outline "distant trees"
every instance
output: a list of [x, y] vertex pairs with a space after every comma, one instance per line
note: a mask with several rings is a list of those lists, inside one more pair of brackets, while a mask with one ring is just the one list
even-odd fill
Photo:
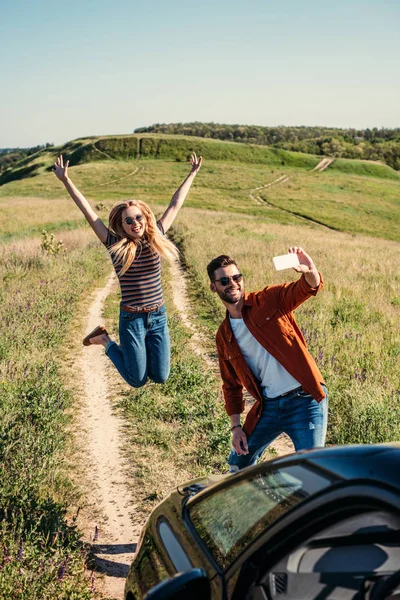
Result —
[[193, 136], [272, 146], [293, 151], [336, 157], [365, 159], [384, 162], [396, 170], [400, 170], [400, 128], [390, 129], [386, 128], [346, 129], [323, 127], [288, 127], [282, 126], [274, 127], [252, 126], [245, 125], [192, 122], [185, 123], [156, 124], [151, 126], [135, 129], [134, 133], [158, 133]]
[[13, 166], [18, 162], [23, 159], [41, 150], [53, 147], [53, 144], [48, 142], [45, 144], [27, 148], [0, 148], [0, 175], [6, 171], [9, 168]]

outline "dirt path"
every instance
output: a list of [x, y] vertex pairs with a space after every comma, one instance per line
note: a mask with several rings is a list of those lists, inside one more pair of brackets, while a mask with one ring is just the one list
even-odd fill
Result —
[[[133, 171], [126, 175], [122, 177], [115, 179], [109, 181], [102, 184], [96, 184], [96, 188], [98, 187], [102, 187], [110, 185], [114, 183], [118, 183], [131, 177], [135, 175], [139, 172], [139, 169], [137, 166]], [[143, 168], [140, 170], [144, 170]]]
[[[259, 190], [263, 190], [279, 185], [286, 183], [292, 178], [286, 175], [283, 175], [278, 178], [266, 184], [250, 190], [249, 195], [252, 200], [259, 204], [263, 204], [272, 207], [276, 207], [269, 203], [258, 194]], [[311, 170], [314, 172], [321, 172], [327, 169], [333, 162], [334, 158], [325, 157]]]
[[335, 158], [328, 158], [326, 157], [319, 162], [313, 170], [314, 171], [316, 171], [321, 172], [325, 170], [333, 163], [334, 159]]
[[[102, 346], [83, 347], [77, 358], [74, 372], [81, 375], [83, 395], [77, 431], [78, 444], [82, 449], [84, 464], [89, 465], [91, 486], [88, 492], [88, 507], [84, 511], [84, 538], [91, 546], [95, 562], [95, 572], [104, 574], [104, 579], [95, 585], [108, 597], [122, 599], [126, 575], [134, 553], [143, 522], [135, 514], [135, 502], [130, 492], [124, 467], [123, 448], [124, 444], [123, 421], [114, 413], [109, 385], [110, 378], [120, 379], [110, 366]], [[218, 369], [216, 358], [205, 352], [206, 343], [204, 338], [194, 325], [190, 312], [190, 305], [185, 274], [180, 264], [176, 263], [170, 267], [174, 283], [174, 303], [184, 324], [192, 333], [191, 344], [192, 350], [203, 358], [207, 366], [217, 373]], [[85, 319], [86, 329], [83, 335], [86, 335], [98, 325], [104, 322], [102, 315], [105, 300], [116, 284], [115, 277], [111, 275], [105, 287], [95, 292]], [[282, 436], [271, 446], [279, 455], [294, 451], [289, 438]], [[248, 397], [248, 408], [252, 403]]]
[[[338, 230], [333, 227], [326, 225], [318, 220], [305, 216], [293, 211], [281, 207], [264, 198], [259, 195], [259, 190], [265, 190], [269, 188], [284, 184], [291, 180], [290, 176], [284, 175], [262, 186], [249, 190], [249, 197], [258, 204], [262, 205], [267, 208], [274, 208], [291, 215], [305, 222], [315, 224], [329, 230]], [[323, 158], [312, 170], [312, 172], [321, 172], [325, 170], [333, 163], [334, 159], [332, 158]]]
[[204, 349], [205, 345], [205, 339], [193, 324], [190, 314], [189, 306], [190, 306], [185, 273], [181, 265], [177, 260], [170, 267], [172, 278], [174, 282], [173, 291], [173, 299], [175, 306], [184, 325], [192, 334], [191, 343], [191, 348], [197, 355], [202, 357], [208, 367], [214, 371], [218, 370], [216, 362]]
[[107, 157], [107, 159], [111, 160], [116, 162], [116, 159], [115, 159], [107, 153], [101, 150], [96, 146], [96, 142], [92, 144], [95, 150], [96, 151], [101, 154]]
[[270, 187], [283, 184], [290, 180], [289, 176], [284, 175], [262, 186], [250, 190], [249, 195], [251, 199], [255, 201], [259, 204], [265, 205], [266, 201], [262, 198], [260, 196], [258, 193], [255, 195], [257, 191], [270, 188]]
[[[89, 492], [89, 510], [85, 510], [85, 540], [91, 543], [97, 572], [104, 573], [104, 593], [109, 597], [119, 599], [123, 597], [123, 590], [129, 564], [131, 563], [142, 523], [135, 519], [135, 505], [127, 486], [121, 449], [123, 445], [122, 422], [114, 413], [109, 395], [107, 367], [108, 361], [102, 346], [82, 347], [76, 370], [81, 372], [84, 394], [80, 416], [79, 441], [85, 455], [85, 462], [89, 467], [92, 486]], [[104, 322], [102, 315], [104, 302], [115, 284], [115, 279], [112, 275], [108, 280], [105, 288], [96, 291], [85, 319], [87, 326], [84, 335], [90, 332], [97, 325]]]

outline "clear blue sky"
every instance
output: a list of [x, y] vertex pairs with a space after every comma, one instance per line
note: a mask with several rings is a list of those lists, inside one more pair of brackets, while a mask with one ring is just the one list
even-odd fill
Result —
[[0, 147], [29, 146], [47, 142], [60, 143], [85, 135], [130, 133], [137, 127], [163, 122], [206, 121], [266, 125], [327, 125], [341, 127], [400, 127], [399, 59], [400, 55], [400, 0], [205, 0], [194, 2], [178, 0], [72, 0], [63, 3], [46, 0], [0, 0], [1, 73], [0, 78]]

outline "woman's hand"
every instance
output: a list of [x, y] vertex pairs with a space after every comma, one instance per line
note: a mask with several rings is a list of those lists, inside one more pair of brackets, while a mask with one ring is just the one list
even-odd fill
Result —
[[183, 203], [199, 169], [200, 169], [202, 163], [202, 159], [201, 155], [198, 160], [195, 152], [190, 157], [191, 170], [183, 182], [175, 192], [168, 207], [160, 219], [162, 225], [165, 233], [166, 233], [174, 221]]
[[191, 173], [196, 173], [199, 171], [202, 164], [202, 156], [199, 157], [199, 159], [197, 159], [196, 153], [193, 152], [190, 158], [191, 169]]
[[63, 182], [67, 181], [68, 177], [68, 169], [69, 161], [67, 160], [65, 164], [64, 166], [64, 164], [62, 155], [60, 155], [56, 161], [54, 163], [52, 170], [53, 172], [59, 180]]
[[68, 176], [68, 168], [69, 162], [68, 160], [64, 163], [62, 154], [54, 163], [52, 170], [56, 176], [64, 185], [69, 194], [77, 206], [81, 211], [89, 224], [102, 243], [106, 242], [108, 234], [108, 230], [101, 220], [92, 208], [90, 204], [80, 191], [76, 187]]

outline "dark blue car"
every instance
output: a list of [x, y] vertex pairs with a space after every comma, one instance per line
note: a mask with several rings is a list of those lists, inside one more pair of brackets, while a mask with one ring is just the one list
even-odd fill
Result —
[[236, 474], [193, 481], [177, 489], [155, 508], [143, 531], [125, 586], [125, 600], [207, 599], [258, 600], [382, 600], [400, 598], [400, 445], [367, 445], [335, 447], [301, 452], [250, 467]]

